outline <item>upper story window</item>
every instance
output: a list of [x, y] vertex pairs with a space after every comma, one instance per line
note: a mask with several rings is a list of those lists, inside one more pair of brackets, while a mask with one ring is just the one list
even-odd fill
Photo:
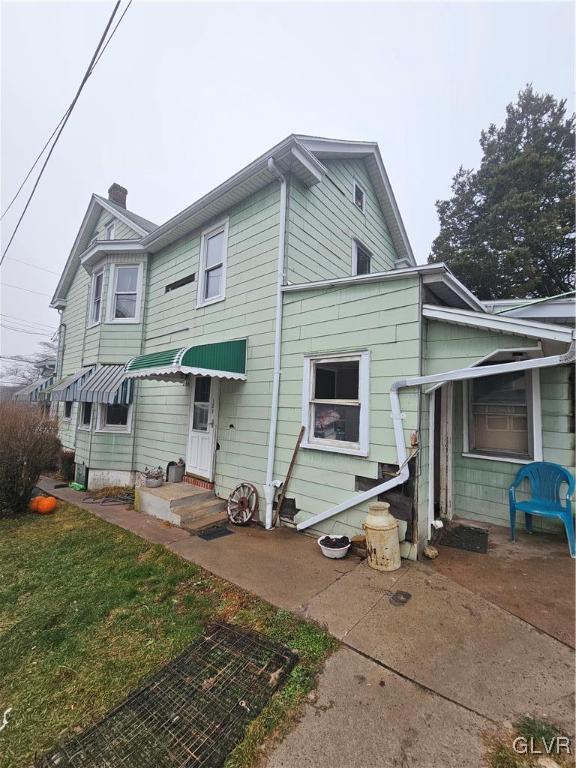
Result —
[[362, 187], [357, 183], [359, 182], [354, 181], [353, 193], [353, 197], [354, 203], [362, 212], [365, 212], [365, 206], [366, 198], [365, 193]]
[[113, 240], [114, 238], [115, 229], [115, 225], [114, 221], [110, 221], [105, 227], [105, 231], [104, 232], [106, 241], [107, 240]]
[[118, 323], [139, 322], [141, 297], [142, 265], [133, 264], [127, 265], [111, 265], [110, 286], [111, 284], [110, 299], [109, 321]]
[[225, 298], [226, 260], [227, 254], [228, 221], [219, 224], [203, 232], [201, 240], [200, 265], [198, 287], [198, 297], [197, 306], [203, 306], [221, 300]]
[[101, 319], [102, 303], [103, 277], [103, 271], [95, 273], [92, 277], [91, 301], [90, 312], [90, 324], [94, 325], [99, 323]]
[[371, 271], [371, 260], [372, 256], [369, 250], [356, 240], [353, 240], [353, 274], [358, 275], [369, 274]]
[[368, 455], [369, 355], [367, 351], [354, 354], [305, 359], [304, 383], [303, 422], [307, 427], [304, 447], [361, 455]]

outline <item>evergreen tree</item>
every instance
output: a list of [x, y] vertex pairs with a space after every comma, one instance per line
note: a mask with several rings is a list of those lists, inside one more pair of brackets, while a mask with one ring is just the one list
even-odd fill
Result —
[[445, 262], [455, 275], [481, 299], [539, 297], [552, 296], [574, 288], [575, 203], [574, 198], [574, 115], [566, 118], [566, 100], [557, 101], [551, 94], [539, 95], [529, 84], [518, 96], [517, 104], [508, 104], [505, 123], [499, 129], [493, 124], [481, 134], [482, 161], [477, 171], [460, 169], [453, 179], [451, 199], [436, 202], [441, 228], [433, 244], [429, 262]]

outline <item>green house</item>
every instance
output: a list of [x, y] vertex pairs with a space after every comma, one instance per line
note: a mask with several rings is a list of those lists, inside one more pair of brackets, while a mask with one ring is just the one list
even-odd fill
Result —
[[59, 417], [62, 443], [75, 454], [77, 477], [91, 488], [138, 481], [138, 472], [184, 458], [187, 480], [225, 499], [240, 482], [251, 482], [260, 494], [260, 522], [270, 528], [277, 490], [287, 473], [300, 430], [304, 429], [280, 522], [310, 532], [359, 533], [371, 498], [385, 498], [400, 521], [403, 556], [416, 558], [428, 540], [435, 519], [456, 517], [507, 525], [507, 488], [521, 464], [544, 459], [574, 468], [573, 367], [567, 354], [573, 342], [574, 299], [483, 304], [443, 265], [416, 264], [377, 144], [291, 135], [159, 227], [126, 208], [126, 189], [114, 183], [107, 199], [93, 194], [51, 304], [61, 314], [56, 382], [47, 392]]

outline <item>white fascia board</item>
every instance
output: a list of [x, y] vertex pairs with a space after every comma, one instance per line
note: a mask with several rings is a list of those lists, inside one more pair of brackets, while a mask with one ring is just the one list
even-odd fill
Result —
[[527, 337], [570, 343], [575, 335], [572, 329], [556, 325], [547, 324], [490, 314], [433, 305], [425, 304], [422, 311], [424, 318], [500, 332], [521, 335]]
[[281, 289], [286, 293], [309, 290], [361, 284], [400, 279], [424, 273], [442, 273], [446, 268], [440, 264], [433, 264], [431, 265], [423, 265], [392, 270], [385, 272], [373, 273], [340, 278], [329, 279], [320, 281], [286, 285]]
[[307, 183], [316, 183], [322, 178], [324, 171], [323, 164], [291, 135], [228, 179], [143, 238], [143, 245], [154, 252], [164, 247], [174, 240], [206, 223], [209, 219], [214, 217], [214, 206], [222, 205], [221, 213], [232, 204], [226, 201], [226, 197], [242, 185], [259, 176], [263, 176], [268, 184], [277, 179], [268, 169], [268, 159], [273, 158], [283, 172], [290, 169], [290, 163], [285, 167], [284, 159], [288, 155], [291, 160], [302, 161]]

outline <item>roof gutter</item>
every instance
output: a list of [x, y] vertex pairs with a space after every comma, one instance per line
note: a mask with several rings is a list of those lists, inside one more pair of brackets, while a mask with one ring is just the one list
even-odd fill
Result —
[[575, 344], [573, 340], [568, 350], [563, 354], [515, 362], [472, 368], [468, 367], [433, 375], [397, 380], [392, 384], [390, 392], [391, 412], [393, 423], [399, 473], [389, 480], [353, 497], [330, 509], [311, 517], [297, 525], [297, 530], [302, 530], [371, 499], [407, 481], [409, 476], [407, 455], [402, 424], [403, 416], [400, 408], [399, 389], [430, 384], [473, 379], [511, 372], [542, 368], [574, 363], [576, 359]]

